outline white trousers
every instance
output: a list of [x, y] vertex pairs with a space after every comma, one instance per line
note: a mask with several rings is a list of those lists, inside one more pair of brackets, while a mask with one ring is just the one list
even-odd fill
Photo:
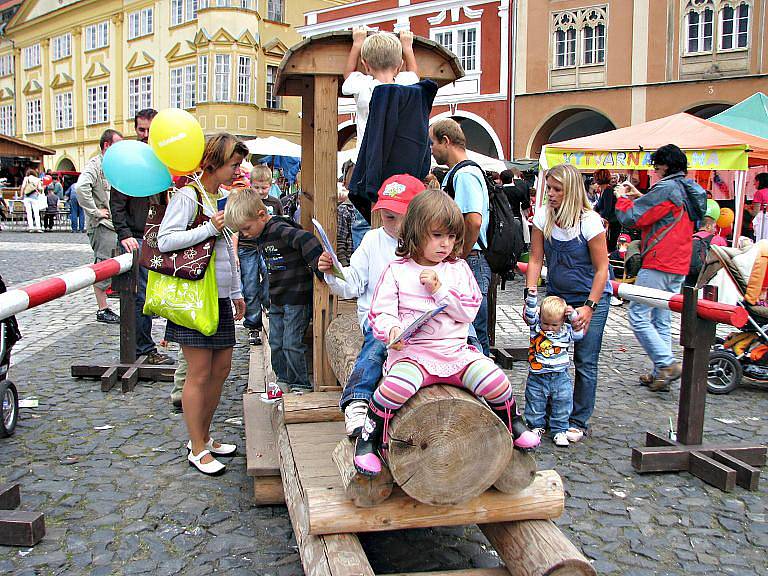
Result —
[[24, 197], [23, 202], [25, 209], [28, 228], [30, 230], [38, 230], [42, 228], [41, 226], [40, 213], [38, 206], [38, 199], [36, 198]]

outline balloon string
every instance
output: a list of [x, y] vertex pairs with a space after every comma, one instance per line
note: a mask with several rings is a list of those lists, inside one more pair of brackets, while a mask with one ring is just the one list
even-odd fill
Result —
[[[233, 249], [232, 236], [234, 234], [232, 230], [225, 226], [221, 230], [221, 231], [229, 248]], [[217, 213], [217, 208], [211, 204], [203, 204], [194, 197], [194, 202], [204, 210], [208, 209], [213, 213]], [[200, 178], [199, 173], [196, 172], [191, 174], [191, 180], [200, 187], [201, 190], [206, 190]], [[207, 194], [201, 194], [202, 199], [210, 201], [210, 199]], [[178, 188], [174, 187], [174, 193], [179, 192]]]

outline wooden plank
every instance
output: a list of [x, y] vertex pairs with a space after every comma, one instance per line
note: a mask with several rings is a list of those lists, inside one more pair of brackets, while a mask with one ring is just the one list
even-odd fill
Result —
[[12, 484], [0, 485], [0, 510], [12, 510], [18, 507], [21, 503], [20, 486], [17, 482]]
[[689, 455], [693, 450], [710, 457], [714, 451], [722, 451], [734, 457], [751, 466], [761, 467], [766, 463], [767, 446], [745, 446], [726, 444], [710, 444], [695, 446], [686, 446], [676, 443], [671, 446], [655, 446], [640, 448], [632, 448], [632, 465], [638, 472], [687, 471]]
[[728, 466], [698, 452], [691, 452], [689, 463], [689, 469], [690, 473], [704, 481], [726, 492], [730, 492], [735, 489], [736, 481], [736, 471]]
[[127, 369], [121, 377], [121, 389], [123, 393], [125, 393], [133, 391], [138, 383], [139, 371], [140, 366], [146, 361], [146, 356], [141, 356], [135, 361], [131, 367]]
[[449, 506], [433, 506], [414, 501], [399, 489], [394, 489], [390, 498], [374, 508], [358, 508], [348, 499], [338, 477], [328, 482], [319, 482], [311, 478], [305, 480], [300, 477], [304, 490], [307, 506], [309, 533], [317, 535], [334, 533], [387, 531], [410, 528], [421, 528], [532, 519], [550, 519], [560, 516], [564, 508], [564, 494], [561, 479], [554, 470], [540, 471], [530, 486], [515, 494], [505, 494], [492, 489], [461, 505]]
[[9, 510], [0, 512], [0, 545], [7, 546], [33, 546], [39, 542], [45, 535], [45, 528], [44, 517], [43, 513], [13, 510]]
[[495, 363], [502, 367], [504, 369], [511, 369], [513, 366], [513, 362], [514, 358], [503, 348], [492, 348], [491, 352], [494, 358]]
[[254, 493], [254, 502], [258, 505], [285, 505], [285, 499], [281, 476], [275, 476], [253, 477]]
[[533, 520], [531, 521], [511, 522], [481, 525], [480, 529], [492, 544], [512, 576], [542, 576], [546, 575], [595, 576], [597, 572], [583, 555], [550, 520]]
[[284, 423], [281, 407], [280, 404], [272, 414], [273, 419], [272, 424], [275, 432], [286, 503], [306, 576], [375, 576], [357, 537], [353, 534], [343, 534], [324, 536], [316, 536], [309, 534], [304, 490], [297, 472], [287, 429]]
[[262, 338], [262, 346], [250, 346], [249, 357], [249, 365], [247, 391], [249, 393], [262, 393], [266, 391], [266, 375], [264, 369], [264, 351], [270, 347], [266, 338]]
[[751, 466], [736, 458], [724, 452], [718, 451], [714, 451], [710, 457], [719, 462], [728, 466], [736, 471], [736, 484], [750, 491], [756, 491], [758, 487], [760, 472], [758, 468]]
[[102, 373], [101, 378], [101, 391], [106, 392], [110, 391], [116, 384], [119, 376], [117, 366], [112, 366]]
[[311, 394], [297, 395], [291, 394], [284, 397], [284, 412], [286, 424], [338, 421], [344, 421], [344, 416], [339, 407], [340, 394], [336, 392], [316, 392]]
[[271, 424], [271, 411], [274, 405], [262, 402], [257, 394], [243, 394], [243, 419], [246, 437], [246, 459], [247, 475], [252, 476], [279, 476], [280, 472], [274, 435]]
[[[306, 50], [302, 52], [315, 62], [310, 73], [315, 74], [314, 84], [313, 165], [310, 174], [314, 179], [314, 195], [313, 210], [314, 216], [322, 225], [334, 247], [337, 239], [337, 174], [338, 92], [339, 77], [335, 75], [331, 76], [318, 76], [317, 73], [322, 69], [325, 56], [324, 50], [318, 54]], [[329, 324], [336, 315], [336, 297], [332, 295], [326, 283], [315, 277], [313, 295], [313, 370], [315, 391], [324, 386], [334, 386], [337, 382], [327, 358], [325, 335]]]

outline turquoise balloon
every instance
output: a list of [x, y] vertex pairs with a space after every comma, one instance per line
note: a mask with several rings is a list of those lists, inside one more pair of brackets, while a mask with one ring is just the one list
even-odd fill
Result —
[[712, 199], [707, 199], [706, 212], [706, 216], [711, 218], [716, 221], [717, 221], [720, 215], [720, 207], [718, 203]]
[[150, 146], [142, 142], [133, 140], [122, 140], [108, 147], [103, 159], [102, 166], [105, 175], [111, 186], [128, 196], [137, 197], [147, 197], [167, 190], [172, 184], [172, 178], [167, 168], [158, 158]]

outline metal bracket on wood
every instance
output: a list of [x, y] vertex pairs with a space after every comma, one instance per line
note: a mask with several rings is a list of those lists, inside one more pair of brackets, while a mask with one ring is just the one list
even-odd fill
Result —
[[21, 504], [21, 496], [19, 484], [0, 485], [0, 546], [22, 546], [26, 547], [33, 546], [41, 540], [46, 533], [43, 513], [15, 510]]
[[[632, 449], [632, 465], [639, 473], [656, 472], [687, 471], [706, 482], [727, 492], [731, 491], [738, 485], [752, 491], [757, 491], [761, 466], [765, 465], [767, 448], [761, 445], [724, 444], [720, 445], [702, 443], [705, 408], [707, 378], [710, 348], [714, 341], [716, 323], [699, 318], [696, 312], [698, 296], [694, 287], [684, 287], [684, 306], [681, 319], [681, 341], [684, 351], [677, 425], [677, 440], [671, 440], [651, 432], [646, 434], [646, 447]], [[705, 286], [705, 298], [716, 301], [716, 290]]]
[[110, 391], [120, 379], [123, 394], [132, 391], [139, 380], [161, 381], [172, 382], [176, 365], [155, 365], [145, 364], [146, 356], [136, 357], [136, 299], [139, 269], [139, 252], [135, 250], [131, 269], [113, 279], [113, 287], [120, 292], [120, 362], [116, 364], [82, 365], [71, 365], [71, 373], [72, 377], [100, 378], [102, 392]]

